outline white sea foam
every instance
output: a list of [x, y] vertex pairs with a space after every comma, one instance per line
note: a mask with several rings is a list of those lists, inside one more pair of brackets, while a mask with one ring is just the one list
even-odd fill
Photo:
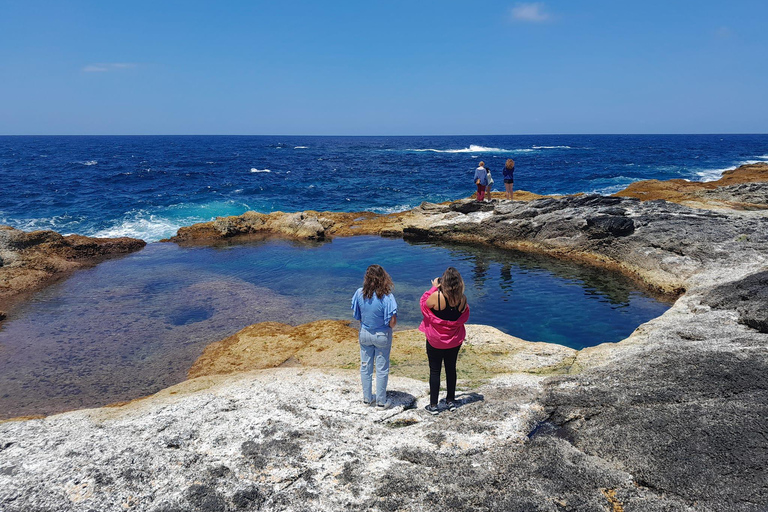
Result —
[[468, 148], [456, 149], [435, 149], [431, 148], [421, 149], [409, 149], [406, 151], [423, 152], [448, 153], [528, 153], [538, 151], [544, 149], [574, 149], [569, 146], [533, 146], [530, 148], [506, 149], [502, 148], [488, 147], [471, 144]]
[[174, 236], [180, 227], [202, 221], [203, 220], [196, 220], [187, 223], [174, 221], [155, 215], [150, 215], [146, 218], [138, 218], [128, 219], [116, 225], [96, 232], [92, 236], [99, 237], [107, 237], [111, 238], [120, 237], [127, 237], [138, 238], [150, 242], [156, 241]]
[[640, 181], [640, 178], [636, 178], [624, 176], [615, 176], [608, 178], [601, 178], [590, 180], [590, 182], [594, 188], [584, 192], [605, 195], [610, 195], [625, 189], [628, 185], [634, 182]]
[[262, 169], [252, 168], [251, 167], [250, 172], [255, 173], [271, 173], [271, 170], [267, 169]]
[[758, 161], [763, 162], [768, 161], [768, 154], [764, 155], [762, 155], [755, 157], [761, 160]]
[[740, 162], [734, 166], [726, 168], [716, 169], [708, 169], [696, 171], [695, 175], [699, 177], [699, 181], [704, 182], [715, 181], [721, 178], [724, 172], [738, 168], [740, 166], [766, 162], [763, 160], [747, 160]]
[[88, 160], [90, 161], [75, 162], [82, 165], [87, 166], [97, 165], [98, 163], [98, 161], [94, 160]]
[[9, 225], [15, 228], [23, 231], [52, 230], [58, 231], [65, 235], [72, 234], [68, 231], [86, 218], [82, 216], [75, 216], [66, 214], [50, 217], [28, 218], [19, 218], [17, 217], [11, 218], [0, 216], [0, 225]]
[[715, 181], [721, 178], [723, 172], [734, 169], [730, 166], [729, 168], [719, 169], [712, 169], [696, 171], [695, 175], [699, 177], [697, 181], [706, 182]]
[[459, 149], [449, 149], [445, 150], [428, 148], [426, 149], [408, 149], [408, 151], [421, 152], [451, 153], [477, 153], [481, 152], [485, 153], [498, 152], [510, 152], [514, 151], [498, 148], [486, 147], [478, 145], [471, 145], [467, 148]]
[[295, 146], [294, 149], [306, 149], [309, 147], [305, 146]]
[[127, 213], [122, 220], [117, 221], [111, 226], [93, 233], [83, 233], [90, 236], [103, 237], [121, 237], [125, 236], [142, 239], [148, 242], [153, 242], [174, 236], [180, 227], [213, 220], [219, 216], [239, 215], [251, 209], [246, 203], [231, 201], [217, 201], [201, 204], [179, 204], [154, 210], [135, 210]]
[[413, 208], [417, 205], [413, 204], [403, 204], [398, 206], [388, 207], [377, 207], [369, 208], [368, 210], [374, 213], [383, 214], [399, 213]]

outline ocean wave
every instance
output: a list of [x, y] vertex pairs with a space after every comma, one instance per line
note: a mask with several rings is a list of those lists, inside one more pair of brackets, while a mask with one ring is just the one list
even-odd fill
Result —
[[154, 242], [175, 235], [179, 228], [187, 224], [165, 219], [156, 215], [150, 215], [146, 218], [140, 218], [127, 219], [111, 227], [100, 230], [94, 233], [93, 236], [98, 237], [110, 238], [125, 237], [139, 238], [148, 242]]
[[755, 157], [761, 160], [758, 161], [763, 162], [768, 161], [768, 154], [766, 155], [762, 155]]
[[569, 146], [533, 146], [530, 148], [506, 149], [502, 148], [488, 147], [477, 145], [471, 145], [467, 148], [457, 149], [435, 149], [431, 148], [419, 149], [408, 149], [405, 151], [422, 152], [449, 153], [528, 153], [538, 151], [544, 149], [574, 149]]
[[94, 160], [90, 160], [86, 161], [83, 161], [73, 162], [84, 166], [90, 166], [97, 165], [98, 163], [98, 161]]
[[733, 170], [742, 165], [747, 165], [753, 163], [758, 163], [758, 161], [750, 160], [741, 162], [737, 165], [725, 168], [713, 169], [708, 169], [698, 170], [693, 174], [697, 177], [696, 181], [705, 182], [717, 181], [721, 178], [723, 173], [727, 171]]
[[184, 203], [152, 210], [139, 209], [129, 212], [120, 220], [115, 221], [111, 226], [86, 234], [90, 236], [101, 237], [130, 237], [137, 238], [150, 242], [155, 242], [175, 235], [179, 228], [197, 223], [211, 221], [217, 217], [239, 215], [251, 209], [246, 203], [229, 200], [227, 201], [214, 201], [202, 204]]
[[9, 225], [17, 229], [28, 232], [42, 230], [53, 230], [65, 235], [73, 234], [75, 230], [87, 217], [65, 214], [50, 217], [28, 218], [18, 218], [0, 217], [0, 224]]
[[507, 153], [517, 151], [515, 150], [510, 150], [499, 148], [486, 147], [478, 145], [471, 145], [467, 148], [459, 149], [449, 149], [445, 150], [428, 148], [426, 149], [409, 149], [406, 151], [423, 152], [450, 153], [477, 153], [482, 152], [486, 153], [497, 152], [502, 152]]
[[610, 195], [625, 189], [630, 184], [642, 180], [639, 178], [629, 177], [620, 175], [620, 176], [601, 178], [590, 180], [590, 184], [594, 187], [590, 190], [585, 190], [585, 193], [592, 194]]
[[414, 208], [418, 204], [411, 204], [407, 203], [399, 205], [388, 207], [377, 207], [367, 208], [367, 212], [368, 211], [379, 214], [387, 214], [398, 213], [406, 211]]
[[271, 170], [267, 169], [263, 169], [251, 168], [250, 171], [252, 173], [271, 173]]
[[294, 149], [308, 149], [308, 147], [306, 146], [295, 146]]

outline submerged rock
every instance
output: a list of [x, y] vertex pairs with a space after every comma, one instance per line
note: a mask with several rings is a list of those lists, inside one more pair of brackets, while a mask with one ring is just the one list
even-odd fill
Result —
[[26, 232], [7, 226], [0, 226], [0, 310], [10, 307], [24, 296], [70, 274], [76, 270], [94, 265], [108, 258], [126, 254], [142, 249], [146, 245], [144, 241], [127, 237], [117, 238], [94, 238], [77, 235], [64, 236], [53, 231], [42, 231]]

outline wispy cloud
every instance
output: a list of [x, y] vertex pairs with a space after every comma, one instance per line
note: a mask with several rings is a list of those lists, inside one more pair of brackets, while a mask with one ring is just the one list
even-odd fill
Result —
[[547, 21], [551, 19], [550, 14], [545, 10], [545, 6], [543, 2], [536, 2], [534, 3], [518, 3], [510, 10], [512, 20], [516, 21], [525, 22], [538, 23]]
[[134, 63], [97, 63], [84, 66], [82, 69], [83, 72], [93, 73], [106, 72], [130, 69], [138, 66]]
[[717, 29], [715, 33], [716, 38], [721, 39], [727, 39], [731, 37], [732, 36], [732, 32], [730, 28], [726, 26], [722, 26]]

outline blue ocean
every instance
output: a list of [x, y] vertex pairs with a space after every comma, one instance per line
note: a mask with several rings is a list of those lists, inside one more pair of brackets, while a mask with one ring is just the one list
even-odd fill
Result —
[[498, 178], [507, 157], [516, 160], [516, 188], [543, 194], [587, 192], [615, 193], [636, 180], [681, 178], [696, 181], [717, 179], [722, 171], [749, 162], [768, 160], [768, 135], [550, 135], [542, 136], [344, 137], [260, 136], [136, 136], [0, 137], [0, 223], [26, 230], [46, 229], [92, 236], [132, 236], [152, 242], [173, 235], [179, 227], [225, 215], [236, 215], [252, 209], [259, 212], [313, 210], [394, 212], [409, 209], [424, 201], [437, 202], [468, 197], [473, 191], [471, 177], [478, 162], [483, 159]]
[[[96, 406], [149, 394], [182, 380], [204, 347], [256, 322], [275, 321], [296, 324], [322, 319], [351, 320], [350, 299], [370, 263], [382, 264], [394, 279], [400, 329], [415, 328], [420, 320], [418, 298], [447, 266], [455, 266], [464, 277], [472, 323], [490, 325], [521, 339], [562, 344], [576, 349], [626, 338], [640, 325], [664, 313], [671, 302], [650, 295], [622, 276], [549, 258], [483, 247], [362, 236], [307, 243], [267, 240], [210, 247], [183, 247], [167, 243], [152, 243], [139, 252], [99, 264], [44, 289], [10, 312], [0, 331], [0, 418]], [[739, 164], [768, 160], [768, 135], [628, 136], [359, 137], [0, 137], [0, 223], [26, 230], [44, 229], [95, 236], [131, 236], [154, 242], [173, 235], [179, 227], [251, 210], [260, 212], [314, 210], [394, 212], [411, 208], [425, 201], [437, 202], [467, 197], [473, 192], [472, 175], [480, 159], [487, 163], [501, 185], [500, 171], [507, 157], [516, 160], [515, 188], [540, 193], [615, 192], [640, 179], [712, 180]]]

